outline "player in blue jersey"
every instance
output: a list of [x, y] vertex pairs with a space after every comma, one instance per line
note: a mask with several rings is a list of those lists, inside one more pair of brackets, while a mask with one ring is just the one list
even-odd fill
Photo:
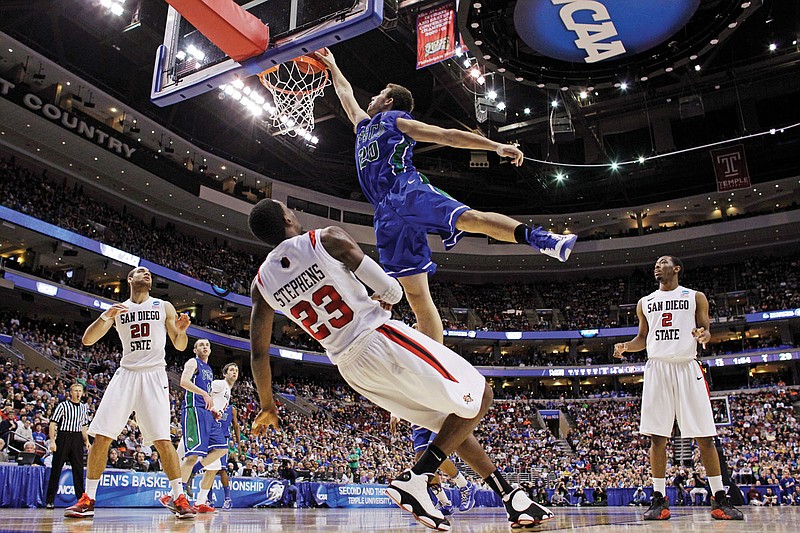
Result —
[[356, 139], [356, 164], [361, 188], [375, 210], [374, 225], [380, 260], [386, 272], [400, 281], [422, 332], [437, 341], [443, 342], [443, 326], [428, 287], [428, 275], [435, 271], [427, 238], [428, 232], [439, 232], [446, 250], [452, 248], [465, 233], [484, 234], [500, 241], [527, 244], [544, 254], [566, 262], [577, 239], [576, 235], [559, 235], [548, 232], [539, 227], [530, 227], [504, 215], [474, 210], [431, 185], [426, 177], [416, 170], [412, 161], [412, 151], [416, 142], [428, 142], [459, 148], [494, 151], [502, 157], [508, 157], [516, 167], [523, 163], [524, 155], [516, 146], [499, 143], [467, 131], [440, 128], [413, 119], [410, 113], [414, 106], [412, 93], [402, 86], [390, 84], [371, 100], [366, 110], [361, 108], [354, 97], [351, 86], [340, 70], [331, 52], [325, 48], [315, 54], [330, 70], [334, 87], [346, 113], [355, 127]]
[[197, 460], [205, 467], [223, 456], [227, 450], [227, 441], [223, 436], [223, 432], [212, 411], [214, 405], [210, 394], [213, 377], [213, 372], [207, 361], [211, 352], [210, 342], [206, 339], [198, 339], [194, 345], [195, 357], [186, 361], [179, 384], [186, 392], [182, 412], [182, 443], [184, 450], [184, 458], [181, 464], [182, 483], [187, 484]]

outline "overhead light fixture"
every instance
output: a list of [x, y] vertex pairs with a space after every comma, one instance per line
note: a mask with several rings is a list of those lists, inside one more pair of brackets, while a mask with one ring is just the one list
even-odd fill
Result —
[[[777, 50], [777, 45], [774, 43], [770, 43], [769, 48], [769, 50], [774, 52], [775, 51]], [[35, 76], [34, 77], [35, 79]]]

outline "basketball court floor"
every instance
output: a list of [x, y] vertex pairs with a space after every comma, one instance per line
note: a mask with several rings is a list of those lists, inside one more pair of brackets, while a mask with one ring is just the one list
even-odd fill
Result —
[[[101, 508], [94, 519], [64, 519], [61, 508], [51, 511], [40, 509], [3, 509], [0, 513], [0, 532], [72, 532], [117, 533], [145, 532], [154, 533], [170, 531], [191, 533], [324, 532], [399, 532], [422, 533], [430, 530], [420, 525], [400, 509], [236, 509], [213, 515], [202, 515], [193, 520], [179, 521], [161, 509], [125, 509]], [[558, 531], [567, 530], [593, 532], [651, 532], [665, 533], [718, 531], [728, 533], [787, 533], [800, 531], [800, 507], [763, 508], [746, 508], [744, 522], [725, 522], [712, 519], [708, 508], [673, 508], [672, 520], [661, 522], [642, 522], [641, 517], [642, 508], [612, 508], [580, 508], [556, 509], [556, 518], [529, 531]], [[451, 518], [452, 531], [470, 533], [510, 532], [503, 509], [475, 509], [465, 514], [456, 514]]]

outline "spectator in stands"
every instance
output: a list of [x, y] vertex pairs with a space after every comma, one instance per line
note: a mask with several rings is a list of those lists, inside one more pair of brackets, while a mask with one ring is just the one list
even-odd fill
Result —
[[107, 468], [122, 469], [127, 469], [131, 467], [127, 460], [123, 457], [121, 457], [119, 451], [115, 448], [111, 448], [109, 451], [108, 461], [106, 466]]
[[764, 506], [770, 507], [779, 505], [778, 495], [774, 493], [771, 487], [767, 487], [763, 498], [764, 502]]
[[763, 500], [760, 491], [756, 490], [755, 486], [751, 486], [750, 490], [746, 494], [747, 499], [749, 503], [749, 505], [754, 506], [764, 506], [765, 504]]
[[608, 498], [607, 493], [603, 485], [598, 485], [595, 489], [593, 493], [593, 506], [608, 506]]
[[676, 489], [677, 494], [677, 498], [676, 505], [689, 505], [689, 495], [685, 486], [686, 482], [686, 472], [681, 468], [675, 475], [673, 479], [672, 484]]
[[795, 478], [791, 476], [789, 471], [785, 470], [782, 477], [779, 481], [781, 492], [781, 502], [786, 505], [791, 505], [795, 502], [796, 483]]
[[146, 472], [150, 471], [150, 463], [143, 452], [140, 451], [135, 453], [135, 460], [132, 466], [133, 470], [137, 472]]
[[0, 463], [8, 462], [9, 460], [8, 449], [5, 440], [2, 438], [0, 438]]
[[36, 452], [36, 446], [33, 441], [29, 441], [23, 444], [23, 452], [27, 454], [33, 453], [37, 455], [34, 457], [32, 465], [39, 466], [45, 466], [40, 456]]
[[298, 474], [293, 465], [291, 460], [284, 459], [281, 463], [281, 467], [279, 471], [280, 478], [286, 481], [284, 501], [288, 507], [298, 507], [299, 488], [297, 487], [296, 482]]
[[159, 472], [164, 471], [161, 464], [161, 460], [158, 451], [154, 449], [151, 452], [149, 462], [149, 467], [148, 472]]
[[4, 407], [3, 413], [4, 417], [0, 423], [0, 437], [6, 445], [10, 445], [13, 441], [14, 435], [18, 426], [18, 422], [11, 406]]
[[639, 486], [634, 493], [631, 501], [628, 505], [639, 506], [646, 505], [648, 501], [647, 495], [644, 491], [642, 486]]
[[23, 423], [17, 425], [14, 435], [14, 441], [18, 448], [22, 448], [26, 443], [33, 440], [33, 433], [30, 419], [27, 417], [23, 417], [21, 421]]

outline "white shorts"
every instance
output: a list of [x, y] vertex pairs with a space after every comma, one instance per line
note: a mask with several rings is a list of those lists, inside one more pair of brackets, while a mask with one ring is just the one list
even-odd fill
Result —
[[659, 359], [649, 359], [645, 366], [640, 429], [641, 434], [671, 437], [675, 419], [677, 420], [682, 438], [713, 437], [717, 434], [712, 411], [708, 386], [700, 364], [696, 360], [676, 362], [671, 362]]
[[465, 360], [449, 349], [401, 322], [391, 320], [372, 332], [362, 335], [347, 352], [338, 358], [337, 365], [341, 374], [351, 387], [378, 406], [413, 424], [438, 432], [444, 421], [450, 414], [469, 419], [478, 415], [485, 388], [485, 378]]
[[170, 404], [168, 379], [164, 367], [152, 370], [136, 371], [119, 367], [110, 381], [102, 397], [100, 404], [88, 430], [90, 436], [100, 435], [115, 439], [126, 425], [131, 413], [135, 411], [137, 423], [141, 432], [144, 444], [149, 445], [158, 440], [171, 441], [170, 428]]

